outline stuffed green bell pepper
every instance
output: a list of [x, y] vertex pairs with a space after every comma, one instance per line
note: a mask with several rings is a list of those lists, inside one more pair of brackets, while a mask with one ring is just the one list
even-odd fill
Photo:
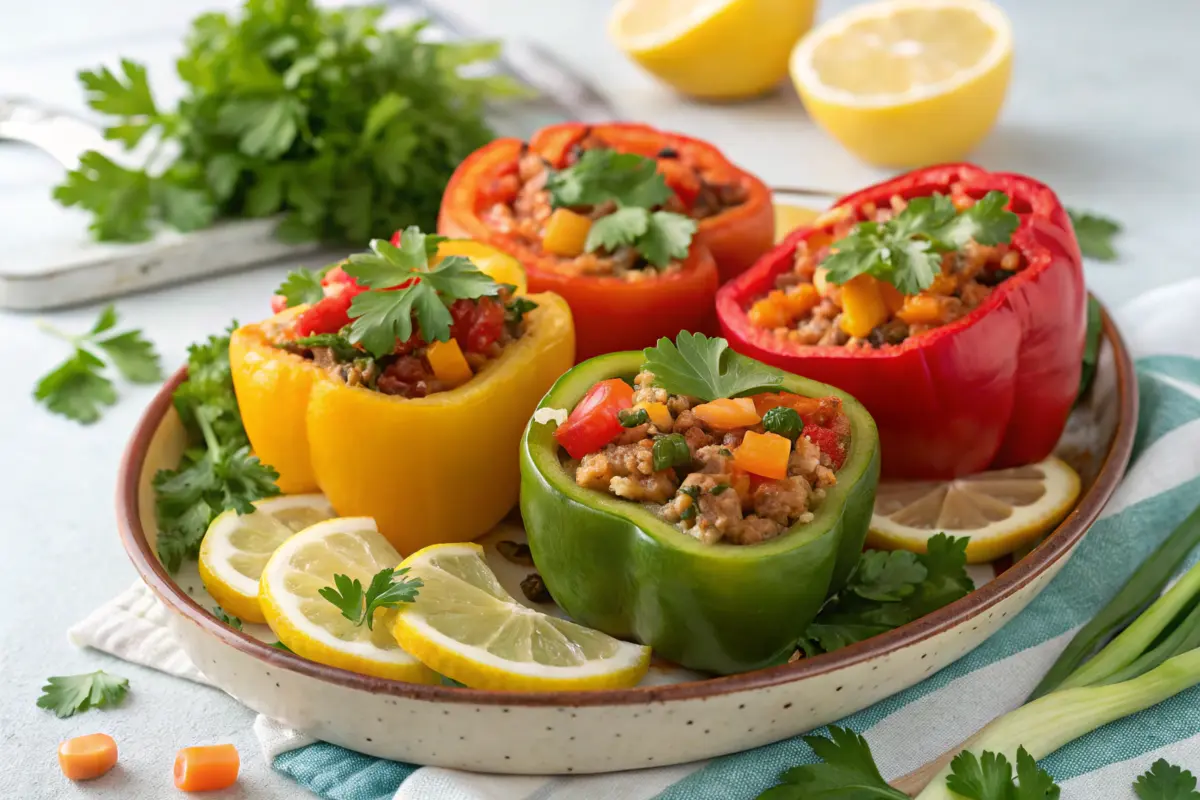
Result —
[[843, 585], [860, 554], [870, 520], [881, 462], [875, 422], [857, 401], [837, 389], [777, 370], [728, 350], [726, 341], [683, 332], [673, 344], [668, 338], [642, 352], [619, 352], [593, 358], [565, 373], [544, 397], [525, 433], [521, 451], [521, 508], [533, 559], [552, 597], [576, 622], [649, 645], [658, 656], [690, 668], [727, 675], [785, 661], [827, 597]]

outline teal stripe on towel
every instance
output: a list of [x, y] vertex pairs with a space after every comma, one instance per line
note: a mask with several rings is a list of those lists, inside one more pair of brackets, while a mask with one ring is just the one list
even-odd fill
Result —
[[326, 800], [392, 800], [401, 785], [418, 767], [397, 762], [376, 758], [323, 742], [319, 742], [277, 755], [273, 764], [275, 769], [287, 775]]

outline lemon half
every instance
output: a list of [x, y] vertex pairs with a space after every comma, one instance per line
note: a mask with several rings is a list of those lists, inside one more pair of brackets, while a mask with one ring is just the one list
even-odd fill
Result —
[[1037, 464], [982, 473], [949, 481], [884, 481], [879, 484], [868, 540], [869, 546], [924, 552], [929, 538], [938, 533], [968, 538], [967, 559], [969, 563], [984, 563], [1013, 552], [1039, 539], [1058, 524], [1075, 504], [1081, 489], [1079, 475], [1061, 459], [1051, 457]]
[[983, 139], [998, 118], [1009, 83], [1013, 49], [1010, 23], [999, 7], [985, 0], [886, 0], [853, 8], [820, 25], [801, 40], [791, 55], [790, 70], [797, 89], [812, 118], [850, 151], [869, 163], [894, 167], [912, 167], [959, 159]]
[[198, 564], [200, 576], [207, 591], [227, 613], [247, 622], [260, 623], [266, 622], [258, 602], [259, 579], [263, 568], [276, 548], [295, 533], [315, 523], [337, 516], [334, 510], [322, 494], [305, 494], [268, 498], [255, 503], [255, 512], [243, 515], [231, 510], [221, 513], [210, 525], [201, 544]]
[[334, 574], [343, 574], [367, 587], [377, 572], [397, 565], [401, 556], [377, 530], [373, 518], [347, 517], [319, 522], [292, 536], [273, 553], [261, 575], [259, 598], [267, 622], [280, 641], [298, 655], [316, 662], [372, 676], [421, 683], [435, 683], [438, 677], [398, 645], [390, 632], [395, 609], [376, 610], [372, 628], [349, 621], [338, 607], [320, 595], [321, 588], [334, 586]]
[[424, 582], [416, 601], [399, 609], [392, 631], [400, 644], [429, 667], [472, 688], [503, 690], [582, 690], [635, 686], [648, 671], [650, 648], [627, 643], [569, 621], [553, 617], [520, 604], [505, 592], [485, 561], [483, 548], [476, 543], [430, 545], [409, 557], [400, 566]]

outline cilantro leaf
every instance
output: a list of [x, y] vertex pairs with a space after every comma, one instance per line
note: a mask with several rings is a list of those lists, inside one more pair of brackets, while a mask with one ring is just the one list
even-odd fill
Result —
[[45, 404], [48, 410], [84, 424], [95, 423], [101, 416], [101, 407], [114, 405], [118, 397], [111, 381], [99, 373], [105, 363], [84, 349], [77, 348], [71, 357], [40, 379], [34, 391], [34, 398]]
[[275, 292], [284, 298], [288, 308], [303, 304], [310, 305], [320, 301], [324, 296], [321, 280], [324, 275], [324, 270], [317, 272], [302, 267], [289, 272], [285, 279]]
[[220, 621], [226, 625], [234, 629], [239, 631], [243, 630], [243, 621], [237, 617], [230, 615], [219, 606], [213, 606], [212, 611], [213, 615]]
[[101, 372], [107, 365], [103, 355], [127, 381], [138, 383], [153, 383], [162, 379], [159, 358], [152, 345], [139, 330], [110, 333], [119, 320], [115, 307], [110, 305], [103, 308], [97, 320], [87, 333], [76, 335], [67, 334], [47, 325], [42, 325], [44, 330], [72, 344], [74, 348], [71, 356], [39, 380], [34, 391], [34, 398], [44, 403], [51, 412], [60, 414], [83, 424], [93, 423], [100, 418], [102, 407], [115, 404], [117, 397], [112, 381]]
[[822, 263], [833, 283], [842, 284], [863, 273], [891, 283], [904, 294], [915, 294], [931, 285], [941, 268], [942, 254], [963, 248], [969, 241], [992, 245], [1008, 242], [1019, 223], [1019, 216], [1005, 209], [1010, 199], [1001, 192], [992, 191], [962, 212], [958, 212], [949, 196], [938, 194], [911, 199], [903, 210], [893, 218], [883, 223], [872, 221], [859, 222], [848, 234], [831, 245], [832, 252]]
[[434, 225], [446, 181], [463, 158], [495, 137], [485, 120], [485, 101], [522, 93], [513, 80], [473, 68], [498, 56], [494, 43], [429, 41], [422, 22], [385, 28], [382, 6], [327, 8], [306, 0], [288, 5], [286, 14], [270, 3], [244, 3], [238, 14], [208, 13], [195, 18], [175, 68], [184, 88], [177, 104], [157, 106], [145, 67], [131, 61], [79, 74], [90, 107], [106, 116], [106, 136], [131, 148], [155, 137], [152, 171], [117, 167], [98, 153], [88, 153], [54, 193], [60, 202], [88, 210], [94, 236], [108, 241], [146, 240], [159, 223], [187, 229], [209, 224], [214, 219], [284, 213], [278, 234], [292, 241], [360, 241], [404, 218]]
[[968, 800], [1057, 800], [1061, 791], [1050, 775], [1038, 767], [1034, 758], [1022, 747], [1017, 752], [1017, 773], [1019, 784], [1014, 784], [1012, 766], [1004, 755], [986, 751], [979, 756], [969, 751], [960, 752], [951, 762], [951, 772], [946, 779], [946, 788]]
[[228, 352], [229, 338], [227, 333], [189, 347], [188, 377], [175, 391], [173, 401], [194, 446], [187, 449], [177, 469], [158, 471], [153, 480], [156, 497], [156, 516], [159, 529], [157, 547], [160, 558], [169, 571], [175, 572], [185, 558], [195, 558], [207, 527], [216, 516], [229, 508], [246, 514], [253, 510], [253, 501], [280, 493], [276, 483], [277, 473], [251, 454], [233, 388]]
[[420, 579], [402, 577], [410, 570], [386, 568], [375, 574], [365, 590], [359, 579], [340, 574], [333, 575], [335, 587], [321, 587], [319, 594], [329, 602], [339, 608], [343, 616], [357, 626], [365, 625], [372, 630], [375, 612], [380, 609], [395, 608], [415, 600], [423, 583]]
[[694, 235], [698, 227], [696, 221], [684, 215], [665, 211], [655, 211], [650, 216], [649, 225], [644, 234], [638, 238], [635, 246], [650, 263], [658, 267], [664, 267], [673, 261], [686, 258]]
[[585, 250], [590, 253], [602, 249], [611, 252], [624, 245], [632, 245], [647, 232], [650, 221], [650, 213], [644, 208], [620, 208], [594, 221], [589, 231], [585, 243]]
[[1150, 770], [1138, 777], [1133, 788], [1140, 800], [1200, 800], [1200, 792], [1196, 791], [1197, 781], [1192, 773], [1170, 764], [1163, 759], [1159, 759], [1151, 766]]
[[879, 773], [868, 744], [862, 736], [848, 729], [829, 726], [830, 737], [806, 736], [804, 740], [818, 757], [822, 759], [822, 763], [801, 765], [786, 770], [781, 777], [781, 784], [761, 794], [758, 800], [907, 800], [908, 795], [889, 786]]
[[644, 349], [644, 369], [654, 373], [654, 384], [674, 394], [698, 397], [705, 401], [746, 395], [778, 389], [783, 379], [782, 373], [731, 350], [726, 340], [682, 331], [674, 343], [664, 337], [659, 340], [656, 346]]
[[415, 316], [421, 338], [426, 342], [446, 341], [450, 338], [453, 319], [447, 307], [456, 299], [472, 299], [500, 293], [500, 285], [476, 267], [469, 259], [459, 256], [447, 256], [434, 267], [429, 267], [429, 257], [443, 237], [426, 236], [414, 225], [403, 231], [399, 247], [378, 239], [370, 241], [370, 253], [352, 255], [343, 267], [350, 276], [371, 289], [354, 297], [348, 312], [353, 321], [349, 334], [351, 344], [360, 344], [373, 356], [380, 357], [394, 351], [397, 341], [407, 341], [413, 334], [413, 320]]
[[349, 362], [365, 356], [364, 352], [351, 343], [344, 329], [340, 332], [329, 334], [317, 334], [299, 338], [281, 343], [277, 346], [283, 348], [302, 348], [306, 349], [329, 348], [338, 362]]
[[93, 708], [120, 703], [129, 688], [127, 679], [99, 670], [91, 673], [67, 676], [56, 676], [48, 678], [48, 684], [42, 687], [43, 694], [35, 701], [38, 707], [52, 710], [58, 718], [66, 718]]
[[1115, 220], [1086, 211], [1067, 209], [1082, 252], [1085, 257], [1103, 261], [1112, 261], [1117, 259], [1118, 255], [1112, 243], [1113, 238], [1122, 231], [1122, 226]]
[[649, 209], [664, 203], [674, 194], [658, 170], [654, 159], [604, 148], [592, 148], [584, 151], [579, 160], [571, 167], [551, 173], [547, 181], [553, 207], [597, 205], [611, 201], [623, 206]]
[[833, 651], [899, 627], [965, 596], [975, 588], [965, 568], [967, 539], [937, 534], [929, 539], [926, 553], [865, 551], [843, 589], [828, 600], [805, 632], [798, 646], [808, 657]]

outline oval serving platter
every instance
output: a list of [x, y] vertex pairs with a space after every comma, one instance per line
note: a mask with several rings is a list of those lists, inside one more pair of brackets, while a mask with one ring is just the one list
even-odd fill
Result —
[[[971, 651], [1016, 615], [1058, 574], [1117, 486], [1131, 455], [1137, 416], [1137, 389], [1132, 362], [1116, 327], [1105, 312], [1100, 365], [1088, 395], [1075, 410], [1056, 452], [1079, 470], [1085, 487], [1078, 503], [1058, 527], [1030, 553], [966, 597], [904, 627], [826, 655], [738, 675], [710, 678], [658, 665], [641, 686], [623, 690], [541, 693], [488, 691], [404, 683], [365, 676], [311, 662], [275, 648], [246, 631], [233, 630], [216, 619], [194, 569], [171, 576], [156, 557], [152, 478], [159, 469], [175, 466], [182, 451], [185, 434], [171, 403], [171, 393], [185, 375], [181, 369], [162, 389], [141, 418], [125, 453], [118, 484], [117, 513], [123, 544], [140, 575], [167, 608], [171, 628], [194, 663], [216, 685], [253, 709], [317, 738], [375, 756], [413, 763], [497, 773], [536, 774], [596, 773], [675, 764], [753, 748], [802, 733], [849, 715], [911, 686]], [[489, 547], [490, 561], [509, 588], [530, 570], [506, 563]]]

